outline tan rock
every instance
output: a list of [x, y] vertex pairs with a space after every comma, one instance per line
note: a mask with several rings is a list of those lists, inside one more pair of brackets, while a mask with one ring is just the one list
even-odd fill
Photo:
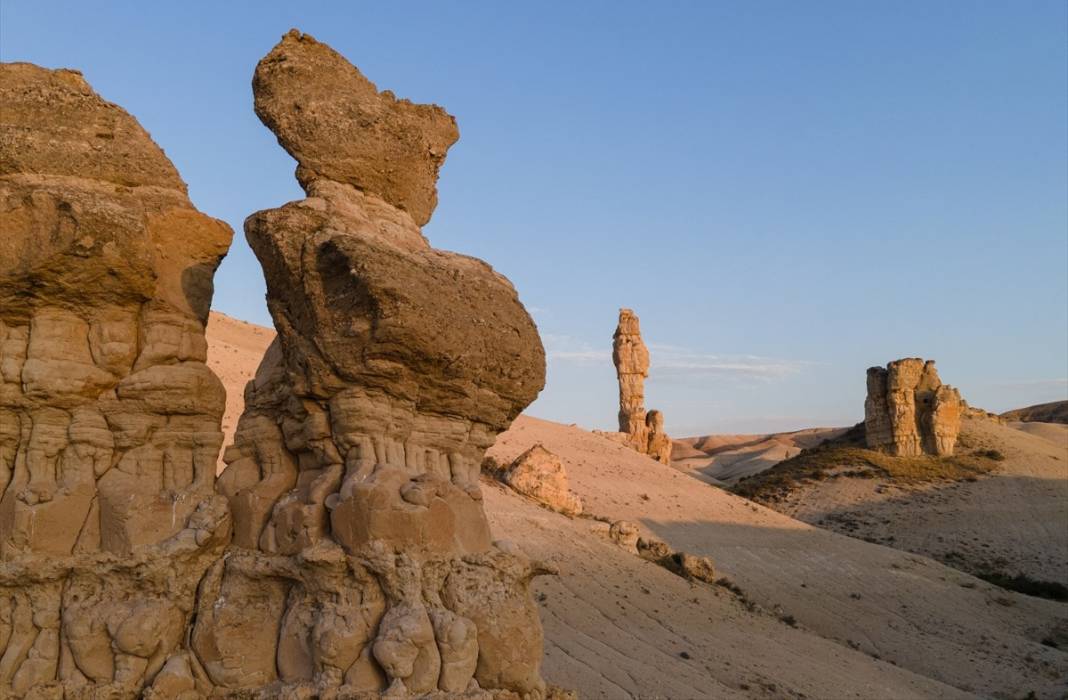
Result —
[[[437, 105], [420, 105], [396, 98], [390, 91], [381, 92], [341, 55], [309, 36], [292, 29], [258, 65], [253, 80], [256, 113], [278, 138], [279, 144], [298, 161], [297, 177], [306, 190], [318, 179], [351, 186], [409, 214], [417, 227], [427, 223], [437, 203], [436, 180], [448, 148], [460, 138], [455, 120]], [[353, 133], [361, 133], [361, 139], [352, 138]]]
[[618, 545], [629, 550], [635, 550], [639, 541], [640, 529], [637, 525], [629, 521], [621, 520], [612, 523], [609, 529], [609, 538]]
[[619, 311], [619, 321], [613, 337], [613, 360], [616, 367], [619, 389], [619, 429], [628, 445], [637, 451], [650, 456], [664, 464], [670, 464], [671, 441], [664, 431], [663, 415], [656, 409], [647, 413], [644, 404], [644, 382], [648, 375], [650, 363], [649, 352], [641, 337], [638, 317], [632, 310], [624, 308]]
[[869, 369], [867, 375], [867, 397], [865, 401], [865, 432], [868, 446], [897, 456], [938, 455], [952, 455], [960, 428], [960, 420], [967, 407], [957, 390], [941, 382], [933, 361], [924, 361], [919, 358], [908, 358], [890, 362], [886, 368], [874, 367]]
[[[457, 694], [471, 688], [543, 698], [541, 627], [529, 591], [530, 578], [543, 570], [512, 547], [491, 541], [478, 478], [485, 450], [544, 386], [544, 353], [535, 327], [508, 281], [480, 260], [432, 249], [419, 229], [433, 211], [436, 173], [457, 133], [453, 119], [438, 107], [417, 105], [377, 91], [351, 64], [327, 46], [293, 30], [258, 64], [253, 84], [257, 114], [298, 161], [297, 176], [309, 197], [247, 218], [245, 235], [265, 270], [269, 307], [279, 336], [246, 389], [244, 410], [217, 486], [233, 511], [235, 538], [227, 557], [202, 588], [192, 646], [213, 683], [228, 692], [258, 690], [277, 679], [282, 694], [328, 695], [341, 687], [396, 696], [442, 691]], [[256, 627], [243, 622], [252, 606]], [[279, 581], [286, 589], [264, 596]]]
[[561, 459], [537, 443], [515, 459], [503, 474], [502, 480], [515, 490], [547, 505], [552, 509], [568, 515], [576, 515], [582, 512], [582, 502], [569, 491], [567, 475]]
[[96, 95], [78, 72], [0, 63], [0, 387], [0, 619], [12, 621], [0, 635], [0, 695], [23, 695], [30, 687], [60, 694], [90, 685], [105, 694], [136, 695], [166, 666], [169, 687], [176, 693], [195, 689], [183, 678], [182, 649], [200, 577], [229, 541], [230, 520], [225, 500], [214, 495], [213, 465], [221, 443], [222, 385], [206, 366], [204, 332], [214, 271], [230, 244], [230, 228], [194, 209], [174, 167], [132, 116]]

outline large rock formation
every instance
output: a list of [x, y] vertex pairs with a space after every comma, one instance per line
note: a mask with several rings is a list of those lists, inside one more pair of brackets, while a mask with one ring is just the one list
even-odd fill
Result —
[[190, 204], [183, 181], [162, 151], [128, 113], [97, 96], [78, 72], [4, 63], [0, 67], [0, 502], [0, 696], [91, 694], [95, 697], [130, 697], [154, 678], [171, 677], [192, 663], [185, 647], [186, 628], [194, 610], [197, 583], [228, 542], [230, 525], [225, 499], [214, 494], [215, 460], [222, 443], [223, 386], [205, 364], [204, 327], [211, 299], [213, 274], [233, 236], [226, 224], [201, 214]]
[[874, 367], [867, 370], [867, 397], [865, 401], [865, 429], [867, 446], [899, 456], [938, 455], [952, 455], [960, 428], [961, 417], [966, 406], [955, 388], [942, 384], [933, 361], [924, 362], [921, 358], [907, 358], [890, 362], [886, 368]]
[[191, 644], [213, 685], [227, 689], [273, 688], [312, 695], [389, 691], [391, 696], [488, 691], [538, 699], [546, 692], [540, 673], [543, 634], [527, 583], [541, 570], [510, 544], [492, 541], [478, 483], [483, 452], [543, 387], [544, 353], [535, 327], [508, 281], [480, 260], [432, 249], [419, 231], [434, 209], [437, 171], [458, 134], [453, 118], [437, 106], [416, 105], [379, 91], [337, 52], [293, 30], [258, 64], [253, 82], [256, 112], [298, 163], [297, 176], [308, 198], [249, 216], [245, 235], [265, 270], [269, 308], [279, 334], [246, 390], [246, 407], [217, 486], [233, 509], [234, 545], [203, 582]]
[[653, 410], [647, 413], [644, 404], [644, 382], [648, 375], [650, 362], [648, 350], [641, 338], [638, 316], [630, 309], [622, 308], [619, 313], [619, 321], [613, 337], [613, 360], [616, 368], [619, 386], [619, 431], [625, 435], [625, 442], [637, 451], [650, 456], [665, 464], [669, 464], [672, 444], [670, 439], [664, 431], [663, 416], [659, 411]]

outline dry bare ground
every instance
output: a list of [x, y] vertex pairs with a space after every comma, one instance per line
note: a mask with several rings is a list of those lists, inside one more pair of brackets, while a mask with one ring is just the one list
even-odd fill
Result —
[[[576, 689], [586, 698], [720, 698], [743, 697], [887, 698], [992, 696], [1010, 698], [1063, 696], [1068, 676], [1068, 606], [1006, 591], [928, 558], [819, 529], [726, 492], [581, 428], [521, 416], [490, 453], [506, 462], [538, 441], [562, 458], [574, 490], [593, 518], [569, 518], [541, 507], [492, 481], [484, 481], [485, 504], [496, 536], [517, 542], [531, 555], [557, 565], [561, 575], [537, 579], [535, 586], [546, 634], [545, 674], [549, 682]], [[214, 314], [208, 329], [209, 363], [220, 374], [228, 391], [226, 424], [232, 429], [241, 410], [241, 391], [273, 335], [272, 331]], [[712, 557], [742, 595], [723, 586], [689, 582], [616, 546], [607, 539], [607, 520], [629, 519], [679, 549]]]
[[959, 481], [901, 482], [876, 473], [868, 478], [841, 476], [802, 485], [773, 507], [800, 520], [931, 557], [973, 573], [1023, 575], [1034, 580], [1056, 582], [1068, 587], [1068, 425], [1027, 423], [1027, 432], [986, 420], [964, 420], [961, 438], [974, 449], [997, 450], [1003, 457], [990, 472]]
[[759, 473], [784, 460], [797, 455], [800, 451], [841, 435], [848, 428], [813, 428], [784, 433], [712, 435], [675, 439], [672, 454], [672, 466], [687, 472], [699, 479], [715, 485], [731, 484], [744, 477]]

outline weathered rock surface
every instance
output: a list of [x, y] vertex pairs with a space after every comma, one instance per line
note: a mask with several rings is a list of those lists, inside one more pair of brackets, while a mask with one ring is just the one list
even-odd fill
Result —
[[885, 368], [873, 367], [867, 371], [867, 397], [865, 403], [865, 430], [867, 446], [899, 456], [936, 455], [952, 455], [960, 429], [960, 421], [966, 406], [955, 388], [942, 384], [933, 361], [924, 361], [919, 358], [906, 358], [891, 362]]
[[639, 320], [632, 310], [624, 308], [619, 311], [619, 321], [613, 337], [613, 360], [616, 368], [619, 386], [619, 429], [626, 437], [626, 443], [637, 451], [650, 456], [664, 464], [669, 464], [672, 446], [671, 440], [664, 431], [663, 415], [657, 410], [646, 412], [644, 401], [644, 382], [648, 375], [650, 363], [648, 350], [641, 338]]
[[582, 502], [570, 492], [566, 471], [560, 458], [539, 444], [535, 444], [516, 459], [503, 473], [502, 480], [516, 491], [532, 498], [566, 515], [577, 515], [582, 512]]
[[0, 489], [0, 695], [132, 696], [155, 678], [166, 678], [170, 688], [195, 688], [198, 665], [184, 644], [199, 581], [230, 539], [230, 519], [225, 499], [214, 494], [214, 465], [222, 440], [223, 386], [205, 364], [204, 328], [212, 294], [212, 276], [233, 237], [228, 226], [195, 210], [173, 165], [131, 115], [99, 97], [77, 71], [44, 69], [30, 64], [0, 64]]
[[279, 334], [246, 390], [245, 407], [217, 487], [233, 510], [234, 543], [203, 583], [191, 645], [215, 687], [240, 692], [269, 686], [282, 693], [387, 692], [392, 696], [474, 692], [540, 698], [547, 692], [540, 674], [542, 630], [527, 584], [542, 569], [506, 542], [492, 542], [478, 481], [484, 451], [544, 386], [544, 353], [535, 327], [508, 281], [480, 260], [432, 249], [419, 230], [433, 212], [435, 175], [457, 133], [453, 119], [438, 107], [415, 105], [379, 91], [335, 51], [293, 30], [258, 64], [253, 83], [257, 113], [299, 163], [297, 174], [308, 198], [249, 216], [245, 234], [265, 270], [269, 308]]
[[[407, 213], [418, 227], [427, 224], [437, 203], [436, 180], [447, 151], [460, 137], [454, 118], [436, 105], [421, 105], [397, 98], [389, 91], [381, 92], [340, 54], [322, 43], [315, 51], [292, 51], [298, 39], [280, 44], [259, 62], [253, 80], [256, 114], [276, 135], [281, 146], [298, 161], [296, 176], [306, 191], [317, 179], [343, 184], [374, 195], [388, 204]], [[353, 139], [354, 127], [359, 129], [360, 138]]]

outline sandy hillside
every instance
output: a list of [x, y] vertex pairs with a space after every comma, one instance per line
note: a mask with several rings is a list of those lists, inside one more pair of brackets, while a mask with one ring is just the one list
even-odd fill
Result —
[[848, 428], [813, 428], [791, 432], [768, 434], [714, 435], [675, 439], [672, 454], [672, 466], [711, 484], [731, 484], [743, 477], [758, 473], [823, 441], [841, 435]]
[[[793, 616], [801, 627], [822, 638], [964, 691], [1020, 698], [1032, 689], [1040, 696], [1059, 697], [1068, 669], [1068, 652], [1040, 644], [1058, 628], [1068, 633], [1068, 605], [1005, 591], [927, 558], [818, 529], [695, 480], [594, 433], [522, 416], [490, 452], [504, 462], [537, 441], [560, 456], [568, 470], [572, 487], [593, 515], [632, 520], [679, 549], [714, 557], [719, 569], [762, 607]], [[503, 513], [492, 495], [486, 502], [500, 533], [536, 549], [540, 537], [556, 537], [561, 557], [573, 557], [568, 535], [546, 526], [529, 533], [527, 527], [508, 525], [517, 513]], [[577, 626], [589, 611], [573, 612], [565, 599], [555, 611], [550, 595], [546, 611], [555, 644], [578, 644], [563, 627]], [[636, 596], [626, 577], [610, 569], [591, 571], [593, 561], [579, 551], [573, 560], [584, 576], [606, 579], [605, 588], [620, 585], [628, 601]], [[693, 639], [706, 638], [720, 653], [733, 642], [718, 637], [727, 631], [720, 625], [694, 623]], [[607, 653], [614, 637], [587, 627], [580, 637], [584, 644]], [[627, 631], [633, 623], [630, 612], [619, 606], [611, 624]], [[882, 694], [871, 692], [866, 697], [901, 697], [906, 692]], [[547, 586], [569, 586], [565, 575]], [[550, 653], [550, 668], [558, 668]], [[564, 518], [547, 514], [556, 523]], [[590, 676], [605, 671], [600, 665]]]
[[1068, 424], [1068, 400], [1064, 400], [1031, 406], [1006, 412], [1000, 416], [1009, 421], [1042, 422], [1051, 423]]
[[1023, 574], [1033, 579], [1068, 584], [1068, 425], [1023, 423], [1024, 431], [988, 420], [966, 419], [962, 425], [961, 441], [976, 448], [995, 449], [1005, 456], [991, 473], [967, 480], [914, 484], [886, 478], [860, 478], [844, 476], [800, 484], [786, 498], [773, 504], [774, 509], [806, 522], [931, 557], [973, 573]]
[[[233, 318], [219, 312], [211, 311], [206, 332], [208, 347], [208, 366], [222, 379], [227, 395], [226, 407], [222, 424], [224, 435], [224, 448], [231, 443], [243, 406], [244, 386], [253, 376], [267, 348], [276, 336], [274, 330]], [[224, 464], [220, 453], [218, 468], [222, 469]]]
[[[591, 518], [570, 519], [540, 507], [492, 482], [484, 482], [485, 503], [496, 537], [518, 542], [530, 555], [558, 566], [561, 575], [534, 582], [546, 635], [545, 673], [550, 682], [578, 689], [584, 698], [708, 698], [755, 697], [882, 698], [995, 696], [1021, 698], [1033, 689], [1038, 697], [1059, 697], [1068, 669], [1068, 606], [1004, 591], [926, 558], [827, 532], [741, 499], [636, 453], [607, 438], [574, 428], [522, 416], [490, 452], [505, 461], [539, 441], [563, 459], [573, 486], [591, 514], [608, 519], [629, 519], [680, 549], [711, 556], [722, 574], [736, 583], [753, 606], [721, 586], [689, 582], [612, 544], [605, 535], [607, 524]], [[226, 424], [231, 435], [241, 408], [242, 390], [274, 334], [269, 330], [213, 313], [208, 330], [209, 364], [221, 375], [228, 392]], [[1043, 639], [1060, 643], [1061, 650], [1040, 643]]]

